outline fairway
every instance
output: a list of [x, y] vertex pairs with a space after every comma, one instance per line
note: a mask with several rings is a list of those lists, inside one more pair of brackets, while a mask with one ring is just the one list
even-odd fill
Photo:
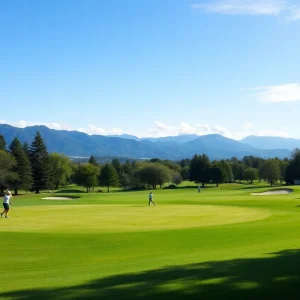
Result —
[[163, 230], [180, 229], [192, 227], [197, 227], [246, 222], [267, 218], [270, 214], [268, 211], [264, 210], [234, 207], [201, 205], [197, 206], [191, 205], [163, 205], [154, 207], [150, 207], [146, 205], [120, 205], [107, 205], [47, 206], [27, 207], [23, 208], [18, 211], [23, 217], [15, 219], [13, 222], [4, 219], [0, 231], [31, 232], [68, 232], [72, 233], [107, 232], [140, 231]]
[[[296, 299], [300, 289], [300, 197], [299, 188], [293, 188], [293, 193], [282, 195], [267, 195], [263, 197], [255, 197], [250, 194], [271, 190], [267, 185], [226, 184], [218, 188], [211, 186], [203, 189], [198, 195], [196, 188], [181, 188], [174, 190], [156, 190], [154, 194], [157, 206], [148, 206], [147, 191], [134, 192], [90, 193], [58, 193], [35, 195], [30, 193], [13, 199], [17, 218], [11, 210], [9, 219], [0, 219], [0, 232], [2, 240], [2, 249], [6, 254], [2, 262], [0, 299], [164, 299], [168, 298], [213, 299]], [[41, 199], [47, 197], [79, 197], [73, 201]]]

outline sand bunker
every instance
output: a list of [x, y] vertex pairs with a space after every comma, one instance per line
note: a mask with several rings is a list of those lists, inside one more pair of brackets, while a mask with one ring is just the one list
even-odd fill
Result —
[[41, 199], [48, 200], [74, 200], [74, 198], [64, 197], [45, 197], [47, 198], [43, 198]]
[[257, 193], [252, 193], [251, 195], [261, 196], [268, 195], [280, 195], [289, 194], [294, 191], [291, 189], [282, 189], [278, 190], [274, 190], [265, 192]]

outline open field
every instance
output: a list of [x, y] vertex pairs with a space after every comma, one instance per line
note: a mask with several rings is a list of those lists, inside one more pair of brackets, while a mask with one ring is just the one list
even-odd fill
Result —
[[[12, 198], [18, 218], [10, 211], [11, 219], [0, 219], [0, 230], [2, 245], [1, 282], [0, 299], [165, 299], [169, 297], [175, 299], [186, 297], [190, 299], [297, 299], [300, 291], [300, 187], [290, 187], [294, 191], [288, 194], [257, 196], [250, 194], [270, 190], [268, 185], [227, 184], [216, 188], [212, 186], [205, 188], [198, 195], [196, 187], [154, 191], [154, 200], [158, 205], [149, 207], [147, 199], [148, 191], [101, 193], [82, 193], [75, 187], [57, 192], [25, 195]], [[72, 200], [49, 200], [41, 198], [56, 197], [79, 197]], [[278, 186], [271, 189], [278, 190]]]

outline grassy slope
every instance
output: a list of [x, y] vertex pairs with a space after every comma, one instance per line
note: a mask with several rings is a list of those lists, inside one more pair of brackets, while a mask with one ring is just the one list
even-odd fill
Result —
[[[222, 293], [228, 297], [256, 297], [260, 295], [264, 298], [272, 293], [276, 296], [300, 292], [298, 271], [300, 264], [300, 237], [299, 233], [300, 223], [300, 189], [289, 195], [271, 196], [250, 196], [251, 191], [265, 190], [266, 186], [224, 185], [219, 188], [204, 188], [199, 195], [195, 189], [157, 190], [154, 194], [158, 206], [149, 208], [151, 214], [160, 208], [164, 212], [159, 214], [159, 226], [148, 231], [142, 230], [135, 231], [122, 229], [118, 232], [112, 232], [106, 228], [103, 219], [99, 224], [99, 230], [81, 230], [85, 220], [98, 209], [103, 210], [111, 217], [110, 221], [120, 222], [112, 210], [123, 212], [122, 204], [126, 209], [133, 208], [129, 219], [137, 221], [137, 229], [144, 225], [141, 210], [147, 209], [147, 192], [119, 192], [108, 194], [75, 194], [82, 198], [72, 201], [46, 201], [35, 195], [15, 197], [16, 209], [20, 215], [19, 219], [0, 220], [0, 229], [4, 253], [2, 267], [3, 272], [0, 298], [33, 299], [46, 299], [95, 297], [139, 299], [148, 295], [149, 299], [170, 296], [181, 298], [187, 295], [190, 297], [202, 295], [207, 299], [211, 298], [218, 299]], [[265, 219], [242, 223], [193, 228], [184, 228], [194, 206], [193, 214], [206, 205], [213, 205], [218, 211], [220, 205], [229, 208], [223, 212], [230, 213], [230, 207], [254, 209], [269, 216]], [[168, 229], [160, 227], [164, 218], [167, 224], [166, 208], [175, 211], [177, 206], [181, 208], [182, 218], [175, 219], [182, 222], [182, 229]], [[44, 227], [35, 225], [45, 215], [45, 205], [51, 205], [51, 213], [46, 232]], [[69, 218], [77, 230], [62, 226], [57, 229], [57, 224], [66, 224]], [[145, 215], [145, 221], [153, 225], [158, 220]], [[126, 214], [122, 214], [121, 228], [128, 224]], [[213, 215], [217, 223], [222, 223], [219, 212]], [[7, 222], [12, 223], [10, 227], [15, 232], [8, 232]], [[34, 205], [31, 215], [27, 212]], [[59, 212], [55, 216], [55, 206]], [[87, 204], [97, 205], [89, 208]], [[64, 209], [57, 207], [62, 204]], [[282, 252], [276, 255], [270, 253]]]

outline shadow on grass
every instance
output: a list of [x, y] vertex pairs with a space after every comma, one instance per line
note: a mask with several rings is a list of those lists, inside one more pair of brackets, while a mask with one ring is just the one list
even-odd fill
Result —
[[21, 300], [34, 299], [134, 299], [192, 299], [299, 299], [300, 287], [300, 250], [287, 250], [277, 253], [273, 253], [270, 257], [229, 260], [225, 261], [216, 261], [180, 266], [174, 266], [138, 273], [112, 276], [92, 281], [81, 285], [64, 288], [50, 289], [22, 290], [14, 292], [0, 293], [0, 298], [4, 297]]
[[86, 193], [86, 191], [84, 191], [76, 189], [62, 189], [64, 190], [59, 190], [55, 192], [57, 194], [61, 193], [59, 194], [74, 193]]

